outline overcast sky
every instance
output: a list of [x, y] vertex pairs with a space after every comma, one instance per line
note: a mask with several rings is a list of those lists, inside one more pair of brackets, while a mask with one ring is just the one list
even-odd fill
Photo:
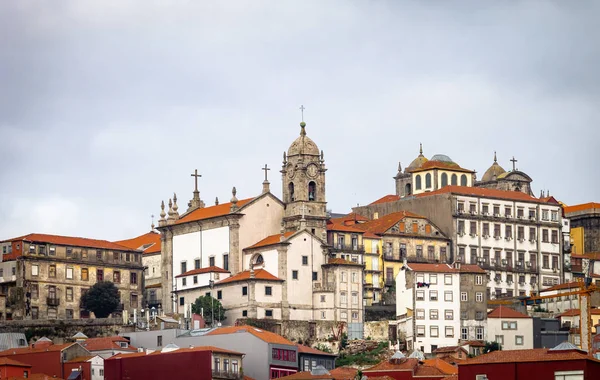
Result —
[[272, 192], [280, 197], [282, 153], [299, 134], [300, 104], [304, 104], [308, 134], [324, 152], [327, 168], [327, 199], [334, 212], [347, 212], [358, 203], [366, 204], [393, 191], [398, 160], [406, 167], [418, 154], [418, 143], [423, 142], [425, 156], [444, 153], [464, 167], [477, 170], [479, 179], [492, 162], [494, 149], [501, 165], [508, 171], [513, 154], [518, 160], [517, 167], [531, 176], [536, 197], [543, 188], [568, 205], [600, 200], [599, 158], [600, 124], [600, 46], [599, 2], [575, 1], [308, 1], [37, 1], [0, 1], [0, 240], [32, 232], [60, 234], [114, 240], [132, 237], [150, 230], [151, 214], [158, 215], [160, 202], [177, 193], [182, 212], [193, 192], [192, 170], [199, 169], [201, 198], [208, 204], [230, 200], [232, 185], [237, 187], [239, 199], [259, 195], [263, 178], [262, 165], [269, 164]]

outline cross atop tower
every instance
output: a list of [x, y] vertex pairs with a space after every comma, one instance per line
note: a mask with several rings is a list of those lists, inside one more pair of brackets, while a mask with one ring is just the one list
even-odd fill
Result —
[[304, 121], [303, 118], [303, 112], [305, 108], [302, 104], [299, 109], [301, 110], [301, 114], [302, 120], [301, 119], [302, 123]]
[[516, 169], [516, 163], [518, 160], [514, 158], [514, 155], [510, 161], [512, 162], [513, 166], [513, 171], [517, 170]]
[[268, 181], [268, 171], [272, 169], [268, 168], [267, 164], [265, 164], [264, 168], [260, 169], [263, 170], [265, 173], [265, 181]]
[[198, 178], [203, 176], [199, 174], [198, 175], [198, 171], [199, 170], [195, 169], [195, 172], [190, 176], [195, 177], [195, 192], [198, 192]]

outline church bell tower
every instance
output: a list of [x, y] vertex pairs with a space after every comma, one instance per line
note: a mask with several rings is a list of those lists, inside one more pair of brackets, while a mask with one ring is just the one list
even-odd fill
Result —
[[325, 185], [325, 174], [326, 170], [324, 162], [323, 152], [319, 150], [317, 146], [306, 134], [306, 122], [300, 122], [300, 135], [289, 147], [287, 155], [284, 151], [282, 170], [282, 184], [283, 200], [285, 204], [284, 221], [284, 230], [289, 231], [296, 231], [302, 229], [306, 229], [322, 239], [326, 240], [326, 223], [327, 219]]

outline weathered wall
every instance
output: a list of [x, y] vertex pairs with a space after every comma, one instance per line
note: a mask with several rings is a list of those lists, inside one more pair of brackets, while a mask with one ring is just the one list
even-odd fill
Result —
[[44, 336], [52, 340], [55, 344], [59, 344], [70, 341], [70, 338], [78, 332], [83, 332], [86, 336], [91, 337], [112, 336], [135, 330], [133, 326], [122, 326], [122, 319], [108, 319], [86, 319], [72, 320], [67, 323], [62, 320], [20, 320], [0, 321], [0, 331], [5, 332], [24, 332], [29, 342]]
[[376, 341], [389, 340], [389, 321], [374, 321], [370, 322], [364, 322], [364, 337], [369, 338]]

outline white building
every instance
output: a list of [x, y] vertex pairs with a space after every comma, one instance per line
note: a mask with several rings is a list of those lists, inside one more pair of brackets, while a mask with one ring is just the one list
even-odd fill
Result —
[[[484, 280], [485, 272], [476, 266], [456, 264], [452, 266], [445, 264], [437, 264], [411, 263], [405, 265], [396, 277], [396, 307], [398, 319], [399, 335], [405, 339], [408, 351], [417, 348], [426, 353], [431, 353], [439, 347], [457, 346], [460, 340], [468, 340], [472, 339], [485, 340], [485, 307]], [[464, 313], [461, 307], [461, 298], [465, 304], [469, 303], [474, 306], [471, 315]], [[472, 282], [476, 282], [479, 275], [479, 291], [475, 291], [469, 277], [474, 277]], [[482, 310], [481, 316], [476, 319], [476, 309]]]
[[503, 350], [510, 350], [531, 349], [534, 347], [533, 336], [533, 318], [527, 315], [507, 307], [500, 306], [489, 313], [487, 317], [488, 325], [488, 339], [499, 343]]

